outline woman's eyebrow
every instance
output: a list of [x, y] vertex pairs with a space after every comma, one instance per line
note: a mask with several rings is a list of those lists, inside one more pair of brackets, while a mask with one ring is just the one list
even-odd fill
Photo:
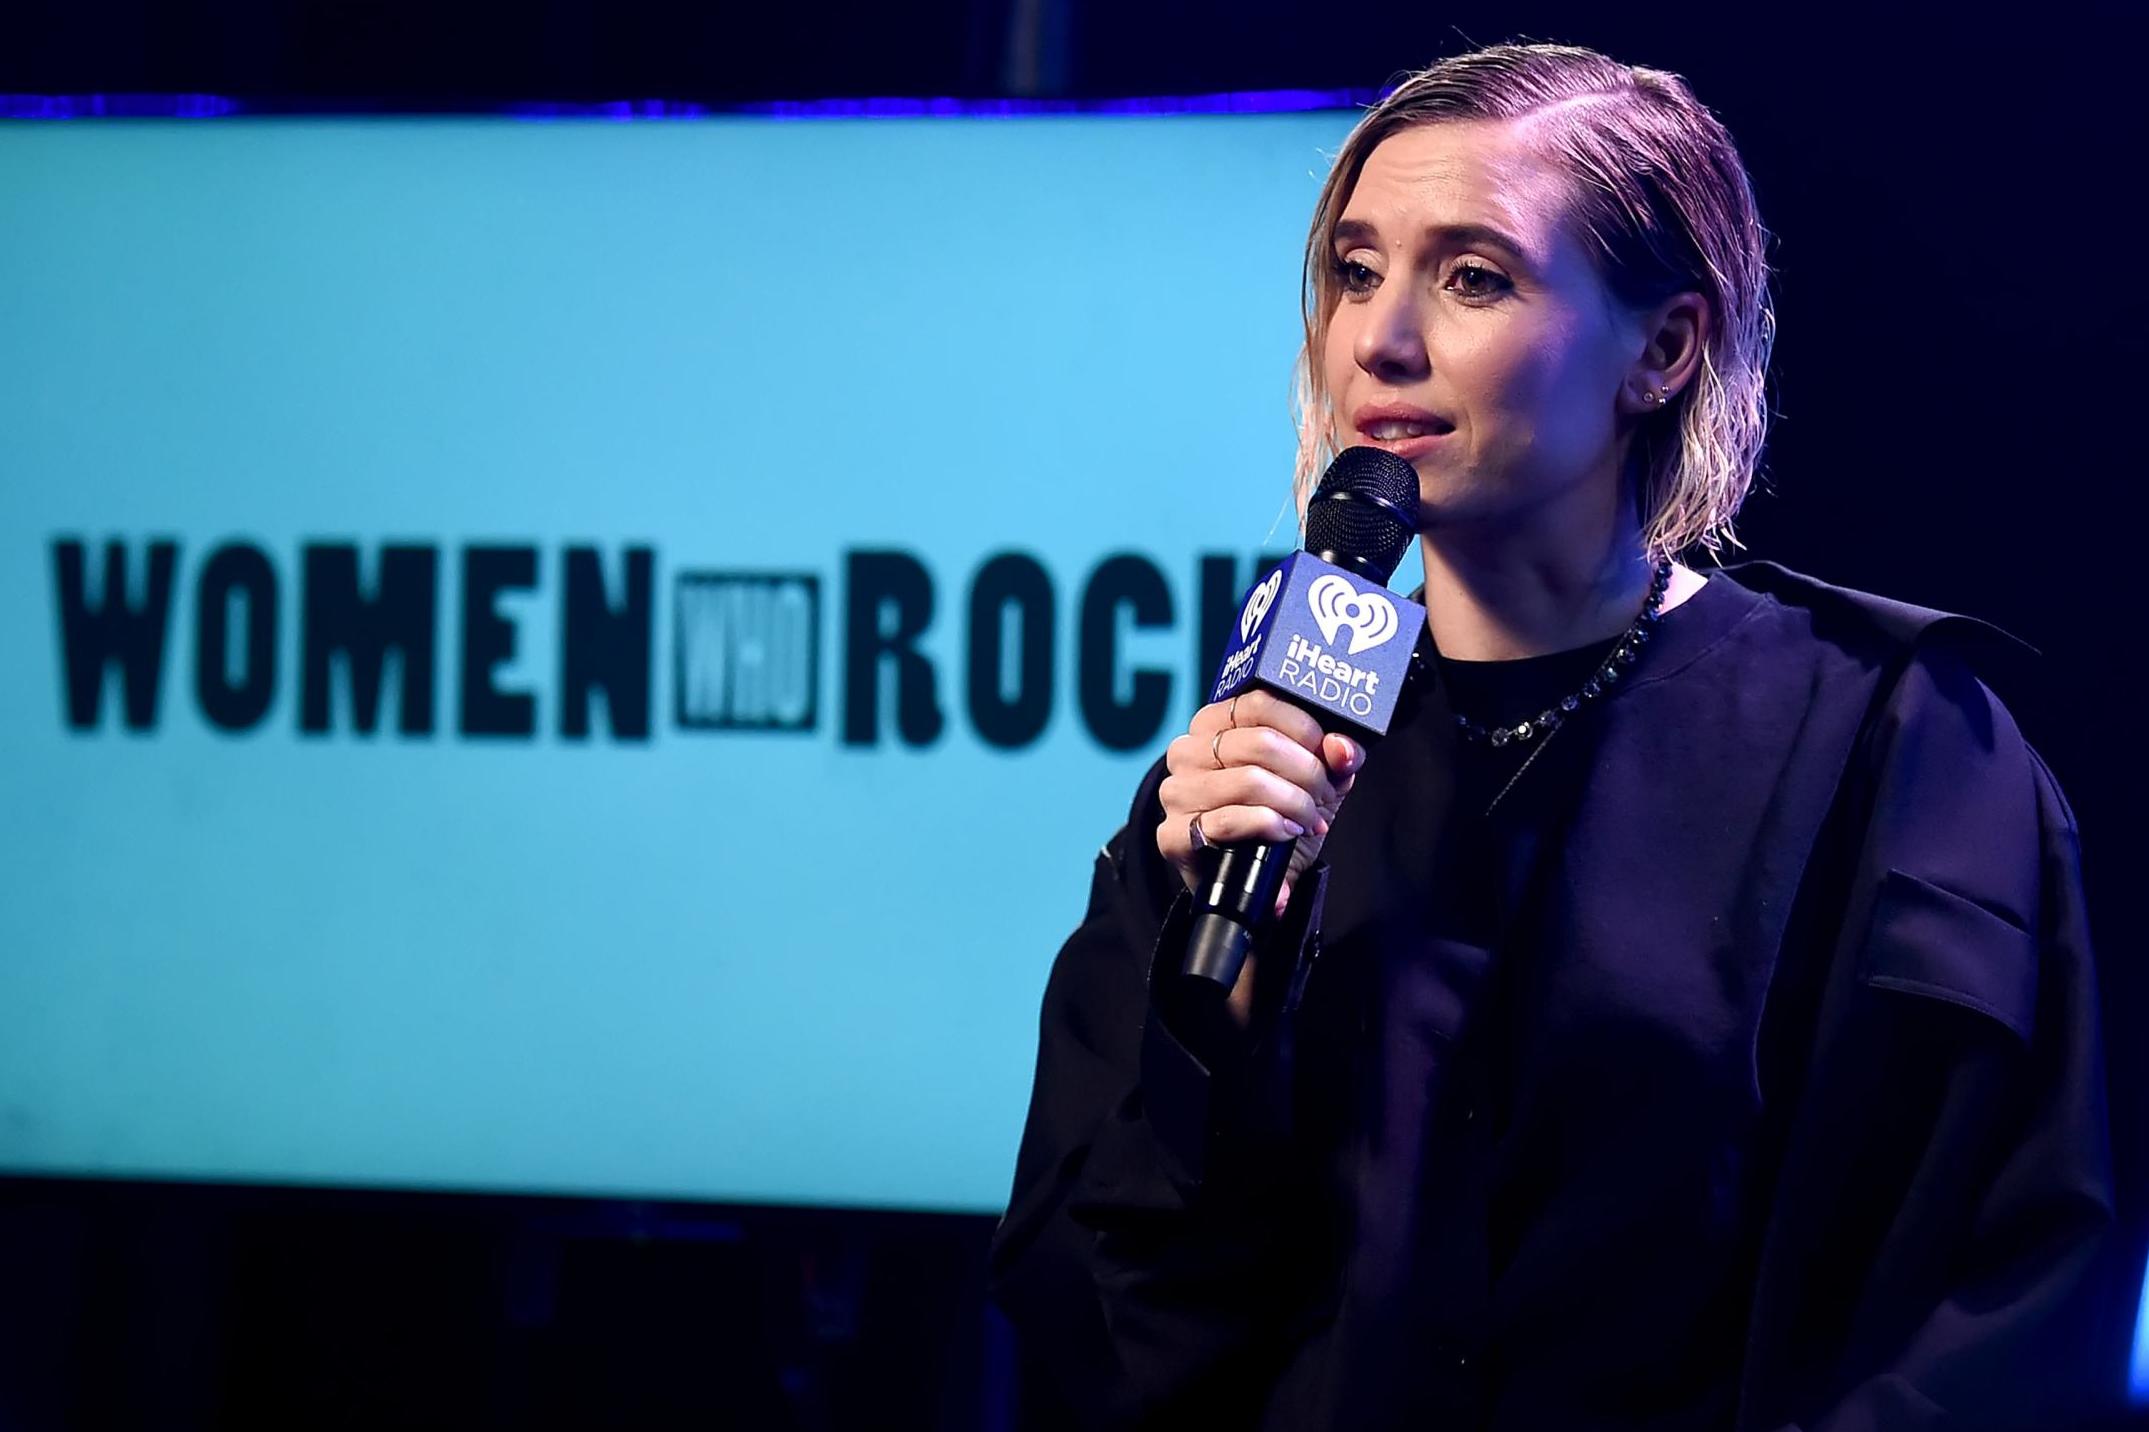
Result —
[[[1503, 249], [1515, 258], [1526, 262], [1530, 260], [1529, 250], [1513, 237], [1492, 226], [1478, 223], [1455, 223], [1428, 226], [1423, 232], [1427, 238], [1453, 246], [1481, 245]], [[1378, 247], [1378, 230], [1371, 224], [1362, 220], [1345, 219], [1337, 221], [1331, 241], [1336, 244], [1367, 244]]]

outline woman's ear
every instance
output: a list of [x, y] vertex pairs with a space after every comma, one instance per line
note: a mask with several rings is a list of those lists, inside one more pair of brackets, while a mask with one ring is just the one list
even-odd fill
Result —
[[1643, 346], [1622, 393], [1622, 408], [1644, 414], [1664, 409], [1693, 381], [1699, 370], [1713, 317], [1707, 297], [1697, 291], [1684, 291], [1669, 297], [1642, 317]]

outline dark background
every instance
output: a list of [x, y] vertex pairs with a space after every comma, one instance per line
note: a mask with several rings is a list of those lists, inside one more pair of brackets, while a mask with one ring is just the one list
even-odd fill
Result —
[[[2125, 1229], [2109, 1266], [2113, 1379], [2120, 1378], [2140, 1285], [2149, 1180], [2149, 992], [2140, 886], [2144, 758], [2134, 592], [2148, 276], [2139, 240], [2140, 101], [2149, 28], [2137, 4], [1827, 7], [1755, 16], [1727, 6], [1312, 3], [1308, 0], [807, 0], [750, 7], [629, 0], [512, 3], [46, 0], [0, 8], [0, 91], [15, 114], [38, 110], [37, 96], [208, 94], [234, 98], [241, 112], [483, 112], [518, 104], [666, 100], [716, 109], [833, 96], [949, 96], [1067, 101], [1282, 88], [1377, 89], [1399, 70], [1478, 43], [1526, 37], [1583, 44], [1684, 74], [1740, 140], [1774, 241], [1780, 333], [1768, 474], [1741, 524], [1750, 552], [1846, 584], [1994, 620], [2045, 652], [1991, 678], [2066, 786], [2079, 814], [2099, 953]], [[1006, 1330], [981, 1296], [990, 1218], [437, 1194], [0, 1179], [0, 1426], [499, 1426], [964, 1429], [1030, 1425]]]

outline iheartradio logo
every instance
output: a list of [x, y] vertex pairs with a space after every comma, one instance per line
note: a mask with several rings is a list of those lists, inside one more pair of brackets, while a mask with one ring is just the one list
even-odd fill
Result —
[[[1339, 631], [1350, 630], [1348, 653], [1354, 655], [1388, 641], [1399, 630], [1399, 618], [1393, 602], [1381, 594], [1359, 591], [1343, 576], [1331, 574], [1318, 578], [1306, 593], [1311, 614], [1328, 644], [1335, 645]], [[1272, 593], [1261, 601], [1264, 611]]]
[[1282, 583], [1284, 572], [1279, 566], [1266, 580], [1255, 587], [1249, 595], [1243, 610], [1240, 625], [1241, 641], [1249, 641], [1272, 605]]

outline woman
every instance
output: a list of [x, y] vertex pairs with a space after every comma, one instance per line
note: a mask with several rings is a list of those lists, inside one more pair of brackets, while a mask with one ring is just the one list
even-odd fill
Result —
[[[1724, 540], [1761, 448], [1770, 317], [1761, 224], [1731, 139], [1677, 78], [1569, 47], [1495, 46], [1411, 77], [1359, 123], [1329, 174], [1309, 237], [1301, 486], [1342, 446], [1381, 446], [1417, 471], [1428, 627], [1390, 734], [1371, 752], [1265, 694], [1203, 708], [1150, 772], [1095, 871], [1089, 912], [1053, 966], [1029, 1122], [994, 1256], [996, 1288], [1034, 1360], [1102, 1421], [1251, 1427], [1780, 1428], [2066, 1425], [2065, 1388], [2038, 1376], [2073, 1339], [2084, 1269], [2111, 1209], [2102, 1082], [2070, 816], [2047, 771], [1964, 661], [1991, 630], [1754, 564], [1705, 576], [1676, 559]], [[1190, 885], [1207, 844], [1295, 837], [1292, 885], [1223, 1008], [1180, 987]]]

